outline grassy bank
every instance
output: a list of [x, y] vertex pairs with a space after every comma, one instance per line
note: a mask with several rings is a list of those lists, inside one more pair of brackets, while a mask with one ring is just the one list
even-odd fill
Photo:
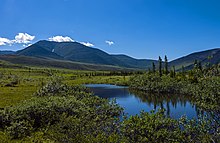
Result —
[[43, 86], [50, 80], [55, 77], [60, 77], [60, 78], [64, 84], [65, 83], [69, 85], [78, 85], [92, 83], [104, 83], [108, 84], [127, 85], [128, 81], [129, 81], [130, 75], [120, 75], [120, 72], [100, 71], [80, 71], [61, 69], [53, 69], [47, 68], [49, 69], [30, 67], [25, 67], [19, 66], [13, 67], [7, 66], [5, 67], [0, 67], [0, 98], [3, 100], [0, 100], [0, 108], [2, 108], [6, 106], [11, 106], [16, 104], [24, 100], [31, 98], [33, 94], [34, 93]]

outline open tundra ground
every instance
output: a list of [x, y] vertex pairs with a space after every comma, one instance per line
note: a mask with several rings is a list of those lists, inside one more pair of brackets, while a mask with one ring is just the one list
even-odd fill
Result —
[[46, 84], [52, 79], [56, 77], [61, 79], [63, 83], [67, 83], [69, 85], [77, 85], [91, 83], [105, 83], [122, 85], [126, 85], [128, 81], [130, 76], [125, 76], [117, 75], [117, 72], [103, 71], [78, 71], [62, 69], [43, 68], [39, 68], [33, 67], [35, 68], [23, 67], [18, 67], [16, 68], [0, 68], [0, 107], [2, 108], [6, 106], [10, 106], [18, 103], [23, 100], [31, 98], [33, 94]]

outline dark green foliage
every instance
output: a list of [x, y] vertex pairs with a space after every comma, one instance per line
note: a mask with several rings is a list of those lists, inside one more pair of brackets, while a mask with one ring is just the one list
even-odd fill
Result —
[[85, 94], [89, 93], [89, 91], [86, 87], [82, 86], [69, 86], [65, 84], [64, 84], [60, 81], [63, 79], [59, 78], [54, 78], [34, 94], [36, 96], [67, 96], [74, 95], [75, 97], [79, 97], [84, 95]]
[[152, 64], [152, 72], [155, 73], [156, 72], [156, 68], [154, 62]]
[[159, 74], [161, 78], [162, 75], [162, 60], [160, 56], [159, 57], [159, 61], [158, 59], [159, 65]]
[[202, 65], [200, 61], [198, 64], [198, 68], [201, 72], [202, 70]]
[[133, 116], [128, 119], [123, 121], [121, 129], [122, 133], [126, 139], [130, 142], [134, 143], [139, 142], [143, 143], [147, 142], [158, 143], [166, 143], [187, 142], [204, 142], [217, 141], [218, 139], [217, 134], [209, 134], [208, 132], [212, 130], [213, 128], [209, 126], [208, 122], [204, 120], [198, 120], [200, 121], [192, 120], [188, 120], [187, 118], [183, 117], [178, 120], [175, 120], [170, 118], [166, 118], [163, 113], [164, 111], [162, 110], [160, 111], [154, 114], [154, 112], [150, 114], [150, 113], [143, 112], [139, 115]]
[[139, 142], [150, 142], [154, 143], [161, 142], [181, 142], [182, 135], [180, 130], [178, 126], [178, 122], [175, 120], [169, 118], [165, 118], [163, 114], [159, 112], [155, 114], [151, 114], [142, 112], [139, 117], [138, 115], [132, 117], [127, 120], [124, 120], [122, 124], [122, 131], [125, 136], [129, 141], [134, 143]]
[[189, 72], [183, 75], [184, 74], [179, 72], [177, 76], [174, 69], [170, 71], [170, 76], [163, 76], [148, 74], [135, 76], [130, 79], [130, 88], [149, 92], [170, 93], [174, 93], [186, 95], [191, 95], [193, 100], [197, 105], [207, 109], [211, 109], [220, 110], [219, 106], [220, 102], [220, 78], [217, 76], [210, 77], [203, 74], [196, 70], [189, 71]]
[[166, 55], [165, 54], [164, 65], [165, 70], [164, 68], [165, 71], [166, 76], [169, 72], [168, 69], [168, 60]]
[[168, 77], [170, 76], [164, 76], [160, 77], [159, 75], [146, 74], [144, 75], [134, 76], [130, 78], [130, 83], [129, 87], [133, 89], [137, 89], [139, 90], [151, 92], [164, 93], [168, 92], [171, 93], [175, 93], [180, 92], [177, 90], [179, 89], [174, 87], [178, 86], [178, 82], [173, 78]]
[[10, 126], [6, 127], [6, 131], [9, 133], [12, 138], [21, 138], [26, 136], [30, 136], [32, 131], [33, 131], [33, 128], [29, 121], [23, 120], [22, 121], [18, 121], [12, 122]]
[[[113, 131], [115, 126], [117, 125], [118, 118], [121, 113], [122, 109], [113, 101], [109, 103], [109, 101], [105, 99], [102, 99], [96, 96], [93, 96], [81, 87], [64, 87], [63, 83], [56, 82], [52, 82], [41, 89], [36, 95], [41, 97], [35, 97], [13, 107], [8, 107], [3, 110], [0, 110], [0, 130], [3, 130], [10, 134], [12, 139], [20, 138], [31, 135], [34, 132], [42, 130], [49, 130], [48, 135], [50, 138], [59, 130], [59, 136], [56, 136], [57, 141], [64, 131], [65, 132], [64, 136], [72, 136], [71, 140], [76, 137], [91, 136], [91, 138], [95, 138], [99, 134], [106, 134], [105, 136]], [[77, 128], [83, 132], [78, 132], [78, 130], [74, 133], [72, 129], [76, 129]], [[69, 127], [71, 124], [76, 126]], [[70, 130], [69, 134], [65, 134]], [[53, 88], [49, 86], [56, 86]], [[68, 121], [74, 121], [69, 123]], [[62, 131], [60, 129], [61, 127]]]
[[[122, 109], [118, 106], [114, 100], [110, 101], [93, 95], [84, 87], [80, 86], [70, 86], [61, 82], [63, 78], [51, 78], [53, 79], [43, 86], [32, 98], [14, 106], [4, 108], [0, 110], [0, 140], [3, 134], [9, 138], [4, 138], [3, 142], [85, 142], [123, 142], [127, 143], [134, 142], [153, 142], [157, 143], [164, 142], [217, 142], [219, 139], [219, 117], [217, 113], [213, 114], [215, 120], [212, 122], [205, 118], [200, 118], [197, 120], [190, 120], [183, 118], [177, 120], [165, 117], [164, 110], [158, 112], [146, 113], [143, 112], [139, 115], [122, 118]], [[191, 71], [191, 75], [188, 72], [183, 79], [182, 74], [176, 73], [176, 76], [172, 78], [168, 75], [159, 76], [159, 74], [140, 74], [131, 78], [131, 87], [145, 91], [159, 92], [182, 93], [186, 94], [190, 93], [195, 103], [205, 108], [210, 109], [218, 110], [219, 104], [220, 77], [211, 77], [212, 73], [216, 73], [213, 68], [213, 72], [206, 71], [205, 78], [201, 75], [196, 77], [197, 81], [192, 83], [189, 76], [195, 76], [195, 71]], [[83, 73], [89, 76], [97, 73]], [[120, 73], [125, 75], [130, 73]], [[148, 98], [154, 98], [152, 96]]]

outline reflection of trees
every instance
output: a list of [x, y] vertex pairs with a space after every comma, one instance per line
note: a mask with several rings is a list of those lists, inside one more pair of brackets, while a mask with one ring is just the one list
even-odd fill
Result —
[[[129, 89], [129, 92], [140, 99], [141, 101], [146, 103], [150, 105], [150, 104], [154, 106], [154, 110], [158, 109], [156, 108], [158, 107], [162, 109], [164, 109], [164, 106], [166, 106], [166, 114], [169, 118], [170, 116], [170, 106], [177, 108], [177, 104], [181, 104], [182, 106], [186, 107], [186, 103], [189, 102], [195, 107], [196, 113], [198, 118], [206, 118], [212, 120], [210, 121], [215, 121], [212, 123], [218, 124], [218, 128], [220, 125], [220, 111], [212, 111], [199, 108], [195, 105], [192, 102], [192, 101], [191, 97], [186, 95], [172, 94], [165, 94], [153, 93], [149, 93], [141, 91], [133, 90]], [[165, 102], [166, 104], [166, 105], [164, 104]]]
[[154, 106], [154, 110], [158, 109], [156, 108], [158, 107], [162, 109], [164, 109], [164, 106], [166, 106], [166, 115], [169, 116], [170, 116], [170, 106], [174, 106], [172, 107], [177, 108], [177, 104], [180, 104], [185, 107], [187, 102], [191, 102], [190, 96], [181, 95], [173, 94], [165, 94], [153, 93], [149, 93], [141, 91], [133, 90], [129, 90], [130, 93], [134, 94], [134, 96], [138, 97], [141, 101], [146, 103], [150, 105], [150, 104]]
[[170, 117], [170, 107], [168, 101], [166, 105], [167, 107], [167, 116]]
[[150, 93], [134, 90], [130, 90], [129, 88], [129, 92], [133, 94], [139, 98], [142, 100], [140, 101], [150, 104], [156, 104], [158, 107], [158, 105], [162, 106], [162, 103], [167, 102], [167, 103], [171, 103], [173, 107], [175, 107], [176, 109], [177, 103], [179, 103], [185, 107], [187, 102], [191, 102], [190, 96], [181, 95], [175, 94], [164, 94], [154, 93]]

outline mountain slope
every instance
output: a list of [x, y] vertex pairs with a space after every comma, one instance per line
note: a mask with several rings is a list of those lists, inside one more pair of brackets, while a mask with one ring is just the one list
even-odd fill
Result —
[[137, 68], [145, 69], [152, 68], [152, 63], [154, 62], [156, 66], [158, 63], [158, 61], [154, 60], [141, 59], [137, 59], [130, 57], [126, 55], [111, 55], [114, 57], [123, 62], [132, 67]]
[[[10, 61], [13, 60], [13, 64], [14, 63], [18, 62], [13, 59], [18, 59], [22, 65], [21, 59], [22, 59], [29, 64], [33, 64], [26, 60], [31, 59], [35, 65], [41, 65], [42, 61], [45, 67], [47, 62], [49, 66], [57, 67], [56, 62], [60, 64], [59, 67], [66, 68], [70, 68], [66, 65], [72, 64], [78, 62], [84, 63], [84, 65], [97, 65], [98, 67], [107, 65], [109, 67], [116, 66], [114, 67], [131, 68], [142, 69], [147, 70], [148, 68], [152, 68], [152, 63], [154, 62], [157, 69], [158, 65], [158, 61], [154, 60], [142, 59], [137, 59], [130, 57], [126, 55], [111, 55], [99, 49], [95, 48], [88, 47], [82, 44], [75, 42], [54, 42], [42, 40], [22, 50], [16, 52], [18, 57], [9, 58], [3, 57]], [[211, 65], [220, 63], [220, 47], [215, 49], [207, 50], [206, 51], [196, 52], [169, 62], [169, 67], [175, 66], [177, 70], [183, 66], [187, 69], [192, 69], [195, 60], [201, 61], [202, 65], [207, 65], [208, 62]], [[38, 60], [39, 64], [35, 62]], [[23, 57], [27, 55], [29, 57]]]
[[201, 65], [205, 65], [209, 62], [211, 65], [216, 64], [220, 62], [220, 48], [215, 48], [217, 49], [214, 49], [198, 52], [193, 53], [183, 57], [177, 59], [170, 62], [169, 65], [171, 66], [175, 66], [177, 70], [178, 69], [182, 67], [182, 66], [187, 67], [188, 67], [192, 68], [195, 60], [199, 61], [203, 64]]
[[47, 48], [41, 46], [36, 43], [37, 44], [34, 44], [22, 50], [16, 52], [17, 55], [30, 56], [36, 57], [47, 58], [59, 59], [63, 59], [64, 58], [60, 56], [55, 53], [54, 54], [51, 50], [50, 52]]
[[126, 56], [127, 60], [122, 56], [111, 55], [99, 49], [95, 48], [88, 47], [82, 44], [75, 42], [54, 42], [42, 40], [22, 50], [17, 52], [18, 55], [30, 56], [34, 57], [49, 58], [79, 62], [94, 64], [107, 65], [117, 66], [129, 68], [133, 68], [146, 69], [146, 68], [148, 64], [154, 60], [137, 60], [133, 58]]
[[125, 65], [107, 53], [95, 48], [92, 48], [88, 47], [76, 42], [60, 42], [62, 43], [57, 43], [55, 47], [54, 45], [54, 52], [63, 57], [67, 60], [82, 62], [87, 63], [91, 63], [109, 65], [121, 66], [125, 66]]
[[[136, 70], [134, 69], [123, 68], [115, 66], [99, 65], [83, 63], [69, 61], [53, 59], [44, 59], [36, 57], [32, 57], [17, 55], [0, 55], [0, 61], [4, 61], [11, 64], [27, 66], [31, 66], [51, 68], [61, 68], [65, 69], [84, 70], [93, 70], [112, 71], [119, 71], [123, 70], [130, 71]], [[1, 63], [0, 66], [1, 68]]]
[[5, 50], [7, 51], [0, 51], [0, 55], [4, 55], [15, 54], [15, 52], [13, 51], [9, 51]]

